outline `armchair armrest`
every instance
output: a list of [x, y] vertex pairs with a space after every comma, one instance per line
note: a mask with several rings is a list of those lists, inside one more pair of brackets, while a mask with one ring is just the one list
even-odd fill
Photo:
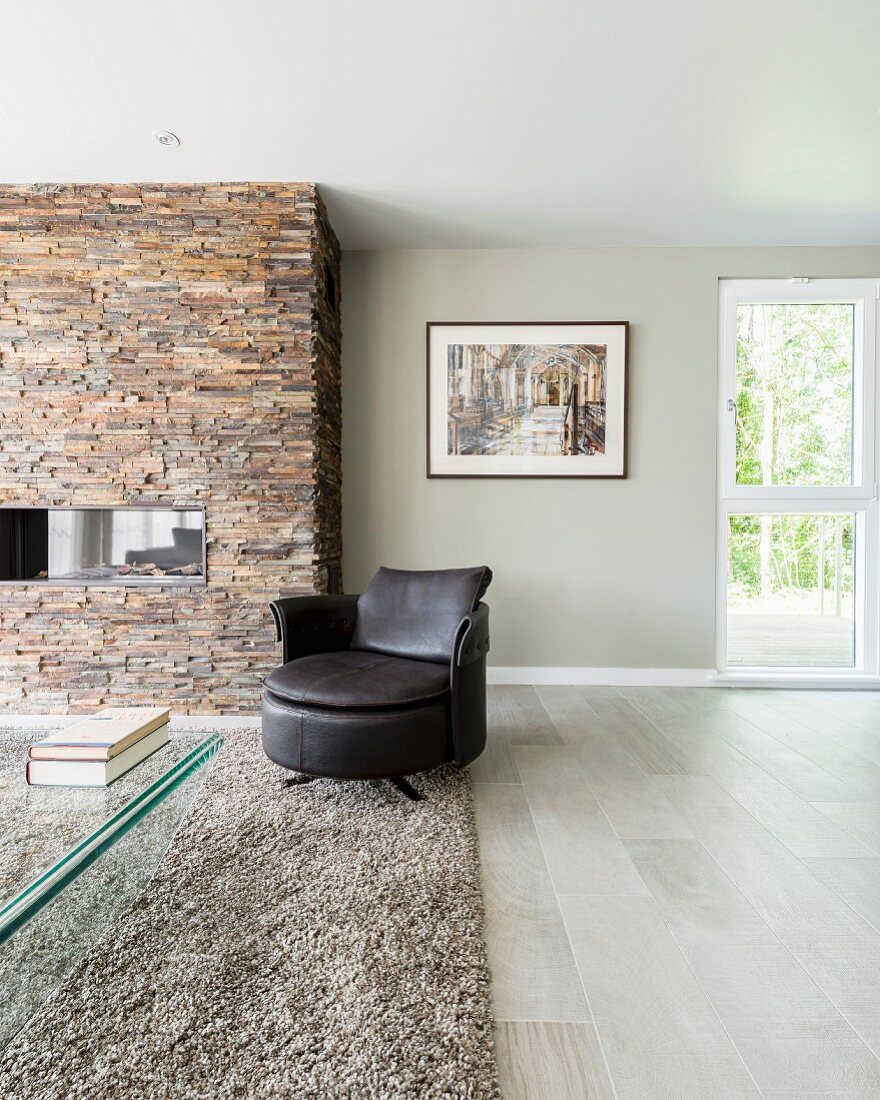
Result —
[[479, 756], [486, 744], [487, 726], [486, 701], [486, 656], [489, 650], [489, 607], [481, 602], [474, 611], [463, 619], [458, 629], [451, 665], [451, 721], [454, 755], [457, 765], [463, 767]]
[[276, 631], [276, 641], [282, 641], [282, 663], [287, 663], [300, 657], [318, 653], [341, 651], [349, 648], [354, 629], [357, 609], [358, 595], [320, 595], [312, 596], [283, 598], [270, 603]]
[[454, 664], [459, 668], [484, 658], [489, 653], [489, 607], [481, 602], [474, 611], [462, 621], [458, 634], [454, 657]]

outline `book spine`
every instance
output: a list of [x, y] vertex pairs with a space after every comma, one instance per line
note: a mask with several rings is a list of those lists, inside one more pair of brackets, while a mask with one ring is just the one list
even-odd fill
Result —
[[[28, 760], [57, 760], [78, 759], [104, 761], [109, 760], [109, 752], [113, 745], [100, 743], [52, 742], [47, 744], [42, 742], [28, 747]], [[59, 750], [74, 750], [78, 753], [88, 753], [88, 755], [77, 755], [58, 751]]]

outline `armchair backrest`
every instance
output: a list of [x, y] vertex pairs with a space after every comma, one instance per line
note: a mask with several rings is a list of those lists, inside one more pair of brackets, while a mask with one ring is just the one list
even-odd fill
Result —
[[357, 614], [351, 648], [394, 656], [446, 664], [452, 658], [456, 633], [461, 621], [475, 609], [492, 580], [491, 569], [483, 566], [463, 569], [414, 571], [380, 568], [358, 599]]

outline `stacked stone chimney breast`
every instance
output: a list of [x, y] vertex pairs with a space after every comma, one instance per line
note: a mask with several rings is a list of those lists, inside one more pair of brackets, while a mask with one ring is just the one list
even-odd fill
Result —
[[33, 583], [0, 585], [0, 704], [12, 712], [85, 712], [104, 704], [167, 704], [177, 713], [256, 713], [262, 678], [280, 659], [267, 602], [281, 595], [326, 592], [341, 564], [339, 249], [315, 185], [300, 183], [0, 186], [0, 505], [204, 505], [207, 525], [207, 584], [203, 587], [58, 586]]

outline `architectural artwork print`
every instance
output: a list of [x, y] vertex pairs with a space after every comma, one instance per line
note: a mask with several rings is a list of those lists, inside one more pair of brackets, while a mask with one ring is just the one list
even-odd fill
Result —
[[[623, 476], [626, 325], [566, 325], [429, 325], [429, 382], [430, 418], [429, 475], [455, 476]], [[443, 427], [436, 406], [442, 387]], [[569, 340], [567, 330], [584, 330]]]
[[448, 347], [448, 453], [488, 455], [571, 455], [604, 452], [605, 440], [606, 380], [607, 349], [605, 345], [453, 344]]

